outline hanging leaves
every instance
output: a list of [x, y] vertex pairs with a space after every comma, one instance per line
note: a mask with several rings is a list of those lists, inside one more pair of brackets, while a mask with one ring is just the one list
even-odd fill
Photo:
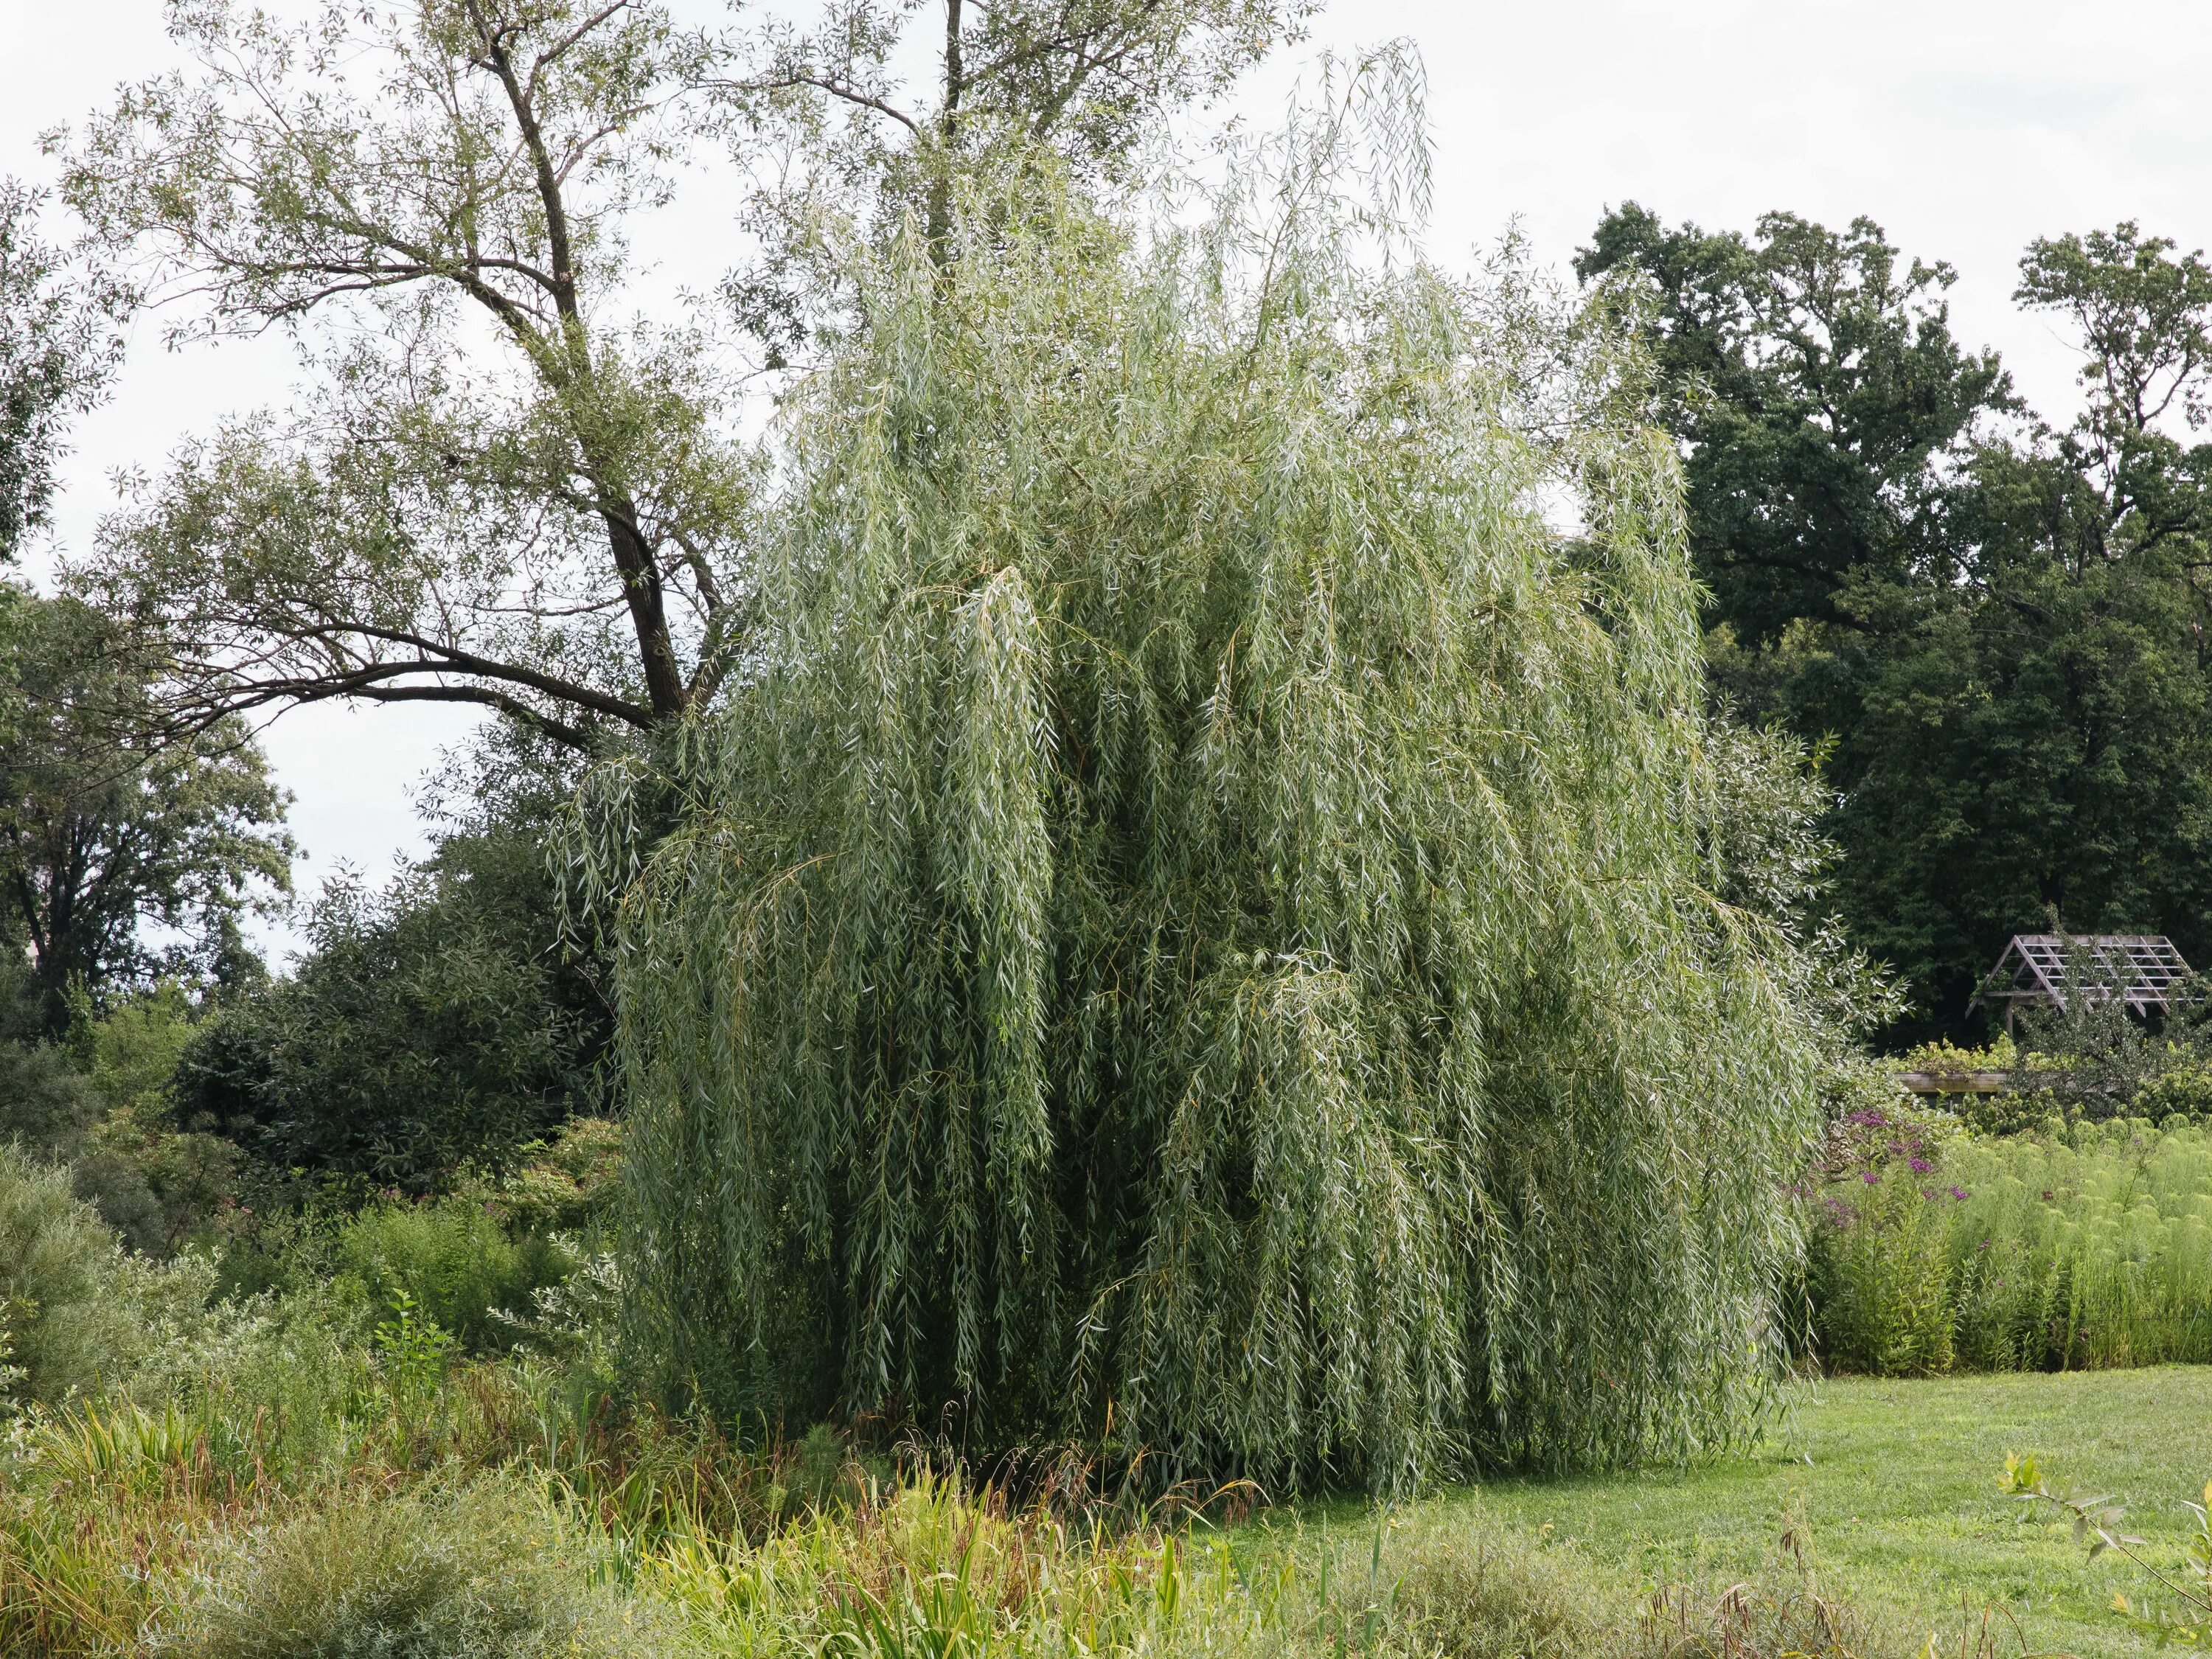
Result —
[[865, 343], [803, 391], [784, 435], [786, 494], [760, 588], [781, 631], [725, 708], [690, 726], [659, 788], [689, 804], [632, 879], [611, 836], [642, 774], [603, 778], [574, 842], [573, 878], [617, 890], [621, 1056], [632, 1115], [629, 1203], [635, 1350], [663, 1384], [794, 1423], [833, 1409], [957, 1424], [979, 1445], [1062, 1434], [1153, 1452], [1164, 1469], [1395, 1484], [1473, 1462], [1595, 1463], [1725, 1443], [1751, 1423], [1774, 1369], [1771, 1297], [1797, 1245], [1777, 1194], [1807, 1143], [1821, 1039], [1792, 938], [1713, 892], [1713, 779], [1674, 458], [1640, 425], [1617, 348], [1589, 314], [1547, 305], [1510, 270], [1471, 289], [1409, 261], [1360, 262], [1310, 167], [1237, 223], [1145, 242], [1079, 210], [1042, 173], [969, 200], [961, 261], [936, 266], [918, 238], [862, 267]]

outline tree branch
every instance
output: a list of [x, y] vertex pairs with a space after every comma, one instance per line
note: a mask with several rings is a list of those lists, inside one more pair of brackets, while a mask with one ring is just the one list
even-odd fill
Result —
[[787, 74], [767, 80], [749, 82], [722, 81], [707, 83], [719, 89], [731, 91], [773, 91], [809, 87], [861, 107], [871, 109], [896, 121], [918, 138], [923, 136], [923, 128], [915, 118], [881, 98], [824, 77], [803, 74]]

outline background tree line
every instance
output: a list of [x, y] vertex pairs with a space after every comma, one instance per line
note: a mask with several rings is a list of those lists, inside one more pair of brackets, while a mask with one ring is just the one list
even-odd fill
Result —
[[1686, 457], [1692, 555], [1707, 588], [1708, 673], [1715, 694], [1753, 722], [1772, 722], [1817, 748], [1835, 801], [1826, 822], [1840, 850], [1832, 895], [1855, 943], [1901, 976], [1911, 1000], [1893, 1038], [1967, 1034], [1966, 1004], [2011, 933], [2042, 930], [2054, 909], [2075, 930], [2166, 932], [2196, 963], [2212, 952], [2212, 726], [2208, 726], [2208, 532], [2212, 530], [2212, 448], [2199, 441], [2212, 357], [2212, 268], [2133, 224], [2035, 240], [2022, 257], [2015, 301], [2059, 320], [2081, 351], [2082, 410], [2061, 425], [2026, 407], [1993, 352], [1971, 350], [1952, 335], [1942, 296], [1951, 269], [1904, 257], [1864, 218], [1839, 232], [1779, 212], [1743, 234], [1670, 227], [1632, 203], [1606, 216], [1577, 264], [1585, 281], [1627, 267], [1648, 280], [1638, 322], [1652, 344], [1662, 412]]
[[[168, 976], [239, 992], [243, 1009], [185, 1071], [191, 1115], [287, 1157], [398, 1176], [576, 1105], [605, 1027], [605, 1001], [551, 945], [538, 842], [580, 759], [635, 741], [715, 684], [757, 624], [743, 550], [753, 462], [714, 433], [733, 390], [684, 360], [710, 321], [780, 371], [854, 326], [828, 224], [881, 228], [917, 211], [944, 244], [942, 182], [994, 148], [1046, 137], [1085, 177], [1110, 185], [1150, 118], [1212, 88], [1297, 23], [1296, 10], [1048, 7], [956, 22], [928, 97], [890, 89], [891, 14], [711, 41], [623, 6], [580, 34], [463, 7], [390, 39], [396, 109], [318, 101], [315, 121], [269, 122], [262, 112], [319, 85], [261, 25], [202, 8], [179, 21], [208, 71], [136, 88], [66, 155], [65, 192], [94, 234], [72, 251], [39, 240], [39, 198], [11, 184], [0, 219], [6, 386], [0, 406], [0, 544], [9, 556], [42, 525], [70, 415], [102, 393], [124, 307], [185, 282], [210, 289], [190, 327], [310, 326], [321, 309], [369, 300], [387, 337], [307, 359], [337, 421], [253, 416], [193, 444], [80, 555], [64, 598], [10, 592], [5, 750], [8, 927], [27, 962], [19, 1034], [59, 1042], [75, 991], [92, 1005]], [[1713, 692], [1742, 719], [1791, 732], [1819, 752], [1839, 858], [1832, 891], [1853, 943], [1902, 977], [1911, 1006], [1894, 1037], [1966, 1030], [1965, 1003], [2005, 938], [2057, 910], [2081, 927], [2160, 929], [2203, 957], [2208, 911], [2203, 397], [2212, 270], [2133, 225], [2036, 242], [2023, 260], [2019, 302], [2064, 319], [2083, 348], [2084, 410], [2062, 428], [2026, 409], [1995, 356], [1956, 340], [1942, 303], [1949, 268], [1905, 258], [1865, 219], [1839, 232], [1778, 212], [1746, 234], [1671, 227], [1633, 204], [1607, 215], [1576, 265], [1586, 282], [1632, 269], [1661, 417], [1682, 446]], [[507, 729], [444, 793], [457, 817], [443, 848], [390, 896], [336, 891], [320, 903], [301, 973], [264, 986], [239, 940], [241, 908], [285, 889], [282, 803], [237, 715], [325, 697], [463, 699], [495, 708]], [[814, 161], [746, 198], [762, 254], [731, 276], [713, 319], [626, 317], [623, 219], [670, 189], [668, 168], [708, 141], [743, 161], [805, 146]], [[439, 202], [380, 200], [366, 183], [441, 155], [478, 157]], [[362, 1068], [363, 1033], [447, 1033]], [[481, 98], [426, 105], [424, 86], [475, 75]], [[461, 328], [457, 305], [494, 319], [491, 339]], [[549, 165], [490, 165], [520, 143]]]

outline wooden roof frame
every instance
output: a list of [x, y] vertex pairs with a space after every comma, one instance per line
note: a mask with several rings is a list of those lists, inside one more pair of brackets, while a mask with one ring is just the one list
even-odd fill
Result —
[[[2068, 1009], [2071, 994], [2079, 990], [2087, 1006], [2121, 999], [2133, 1013], [2168, 1012], [2194, 979], [2193, 971], [2168, 938], [2161, 935], [2087, 935], [2028, 934], [2014, 936], [1969, 1006], [1969, 1011], [1985, 1003], [2004, 1006], [2008, 1027], [2021, 1006], [2039, 1006]], [[2074, 975], [2077, 967], [2084, 971], [2078, 982]]]

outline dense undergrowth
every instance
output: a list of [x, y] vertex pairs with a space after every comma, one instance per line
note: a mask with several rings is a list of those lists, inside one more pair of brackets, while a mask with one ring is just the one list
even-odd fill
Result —
[[[621, 1287], [591, 1235], [542, 1225], [588, 1189], [560, 1173], [565, 1144], [515, 1180], [464, 1198], [380, 1205], [319, 1226], [297, 1217], [228, 1250], [228, 1266], [189, 1252], [165, 1264], [126, 1253], [57, 1169], [0, 1152], [12, 1358], [0, 1455], [0, 1651], [13, 1656], [377, 1656], [382, 1659], [680, 1654], [953, 1659], [1038, 1655], [1744, 1655], [1884, 1651], [1850, 1613], [1785, 1570], [1774, 1589], [1663, 1585], [1655, 1600], [1522, 1534], [1401, 1510], [1334, 1530], [1304, 1521], [1233, 1526], [1267, 1496], [1249, 1486], [1161, 1492], [1126, 1467], [1108, 1476], [1068, 1450], [971, 1468], [950, 1448], [904, 1443], [866, 1455], [842, 1432], [667, 1417], [614, 1387], [611, 1316]], [[529, 1265], [558, 1261], [562, 1276], [532, 1284]]]
[[[1153, 1470], [1054, 1449], [982, 1466], [870, 1424], [839, 1428], [665, 1414], [634, 1390], [619, 1350], [623, 1285], [606, 1216], [623, 1161], [615, 1125], [582, 1120], [504, 1176], [458, 1175], [438, 1197], [233, 1194], [199, 1209], [181, 1249], [133, 1249], [107, 1222], [83, 1167], [0, 1152], [0, 1653], [453, 1656], [726, 1654], [933, 1659], [1042, 1654], [1386, 1654], [1407, 1658], [1920, 1653], [1923, 1644], [1853, 1611], [1784, 1551], [1764, 1575], [1724, 1583], [1639, 1579], [1461, 1507], [1369, 1511], [1346, 1526], [1269, 1508], [1256, 1486], [1161, 1491]], [[1869, 1107], [1839, 1121], [1809, 1192], [1808, 1322], [1831, 1367], [1883, 1371], [2115, 1365], [2212, 1357], [2212, 1128], [2053, 1119], [2033, 1135], [1995, 1135], [1948, 1116]], [[2010, 1650], [1968, 1620], [1960, 1652]]]
[[1808, 1311], [1819, 1355], [1831, 1367], [1888, 1374], [2118, 1366], [2212, 1360], [2212, 1130], [2175, 1115], [2163, 1127], [2142, 1118], [2046, 1122], [2036, 1134], [1976, 1134], [1942, 1115], [1869, 1108], [1839, 1122], [1809, 1194]]

